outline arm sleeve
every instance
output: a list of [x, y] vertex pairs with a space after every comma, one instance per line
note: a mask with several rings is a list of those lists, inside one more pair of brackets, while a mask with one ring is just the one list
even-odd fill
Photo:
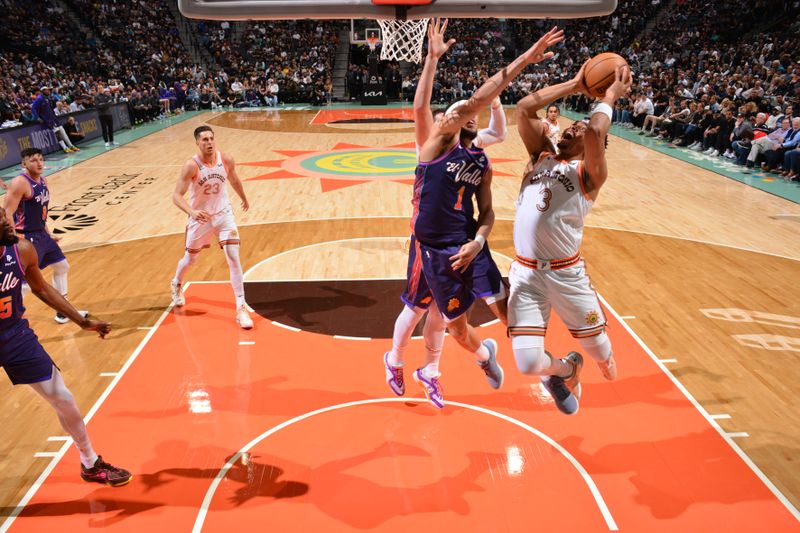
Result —
[[492, 108], [491, 111], [489, 126], [485, 129], [479, 131], [474, 145], [484, 148], [504, 141], [508, 133], [505, 112], [502, 106], [497, 109]]

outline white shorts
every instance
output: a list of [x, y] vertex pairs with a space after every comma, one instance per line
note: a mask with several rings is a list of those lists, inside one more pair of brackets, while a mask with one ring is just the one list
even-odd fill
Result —
[[583, 260], [571, 267], [558, 270], [534, 270], [522, 265], [515, 261], [511, 266], [509, 277], [511, 287], [508, 305], [508, 330], [510, 336], [544, 336], [549, 322], [551, 308], [555, 309], [574, 338], [592, 337], [605, 331], [606, 319], [596, 293], [586, 273]]
[[238, 229], [233, 214], [232, 208], [229, 207], [212, 216], [209, 222], [201, 223], [194, 219], [190, 218], [186, 228], [186, 252], [195, 253], [211, 245], [212, 237], [216, 237], [221, 247], [226, 244], [239, 244], [240, 240]]

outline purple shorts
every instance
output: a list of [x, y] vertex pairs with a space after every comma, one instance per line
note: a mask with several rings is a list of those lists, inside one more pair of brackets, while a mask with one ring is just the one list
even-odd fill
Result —
[[4, 331], [0, 332], [0, 365], [5, 371], [14, 385], [35, 383], [49, 380], [52, 376], [55, 364], [39, 342], [37, 336], [30, 327], [27, 319], [22, 319], [15, 325]]
[[428, 309], [432, 300], [432, 295], [423, 272], [422, 265], [422, 259], [420, 251], [420, 244], [412, 234], [410, 240], [407, 273], [407, 285], [400, 299], [409, 307], [417, 307], [423, 309]]
[[492, 257], [487, 243], [475, 258], [464, 273], [452, 270], [450, 257], [459, 252], [461, 246], [450, 246], [442, 248], [436, 248], [420, 244], [424, 276], [440, 311], [449, 320], [453, 320], [468, 310], [476, 299], [495, 295], [501, 292], [502, 276]]
[[36, 231], [34, 232], [28, 232], [23, 234], [24, 238], [33, 244], [37, 252], [38, 258], [38, 267], [42, 269], [66, 259], [62, 251], [56, 241], [45, 231]]

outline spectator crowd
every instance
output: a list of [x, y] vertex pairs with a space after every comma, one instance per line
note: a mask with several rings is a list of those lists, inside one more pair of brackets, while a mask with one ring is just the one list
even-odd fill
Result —
[[[37, 122], [51, 126], [52, 117], [95, 106], [106, 110], [113, 103], [125, 102], [135, 124], [194, 109], [273, 106], [288, 102], [323, 104], [331, 100], [333, 60], [340, 32], [348, 24], [335, 21], [259, 21], [243, 23], [189, 21], [196, 37], [212, 59], [211, 67], [195, 64], [184, 45], [168, 0], [39, 0], [0, 0], [0, 9], [4, 22], [0, 27], [0, 115], [4, 127]], [[568, 38], [557, 50], [554, 60], [527, 70], [501, 96], [507, 105], [540, 88], [572, 77], [587, 58], [604, 51], [615, 51], [626, 57], [636, 76], [632, 94], [614, 110], [617, 124], [714, 157], [726, 157], [743, 167], [776, 171], [796, 180], [800, 123], [796, 123], [800, 83], [800, 0], [676, 0], [621, 0], [615, 13], [606, 17], [562, 21]], [[451, 21], [446, 34], [457, 41], [441, 60], [433, 89], [433, 101], [443, 104], [470, 96], [479, 85], [537, 38], [551, 22], [536, 20], [471, 19]], [[381, 64], [378, 77], [390, 98], [412, 99], [422, 65]], [[346, 77], [347, 96], [357, 97], [369, 78], [364, 56], [354, 50]], [[54, 130], [68, 151], [74, 149], [80, 132], [58, 131]], [[571, 97], [563, 104], [583, 113], [590, 104], [584, 97]], [[103, 128], [107, 144], [114, 146], [113, 133]]]

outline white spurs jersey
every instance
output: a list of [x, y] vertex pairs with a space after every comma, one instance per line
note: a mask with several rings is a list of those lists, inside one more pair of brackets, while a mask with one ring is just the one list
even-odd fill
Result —
[[230, 203], [227, 191], [227, 172], [222, 159], [221, 153], [217, 151], [214, 162], [211, 166], [206, 166], [197, 154], [193, 158], [198, 167], [198, 172], [194, 180], [192, 180], [189, 192], [190, 196], [189, 201], [192, 209], [205, 211], [211, 215], [219, 213], [229, 207]]
[[561, 136], [560, 126], [557, 120], [554, 124], [547, 119], [543, 121], [547, 128], [547, 138], [552, 142], [553, 147], [557, 147], [559, 141]]
[[579, 160], [571, 161], [562, 161], [549, 152], [543, 152], [523, 180], [517, 202], [517, 209], [514, 227], [514, 241], [517, 255], [525, 258], [551, 261], [571, 257], [578, 253], [581, 244], [585, 217], [589, 212], [593, 202], [585, 191], [583, 179], [583, 162]]

